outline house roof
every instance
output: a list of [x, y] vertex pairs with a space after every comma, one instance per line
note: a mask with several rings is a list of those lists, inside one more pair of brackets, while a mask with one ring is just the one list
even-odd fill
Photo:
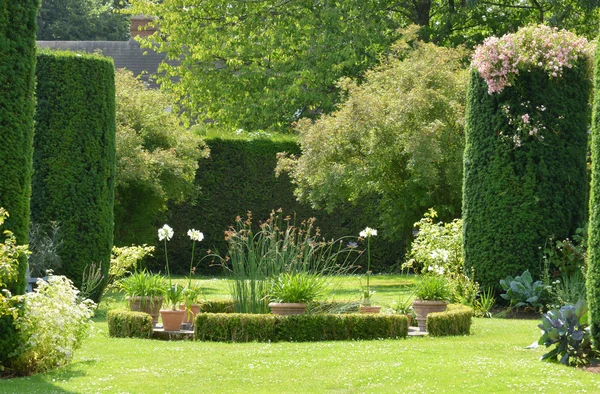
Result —
[[140, 48], [140, 44], [136, 41], [132, 39], [128, 41], [37, 41], [38, 47], [43, 48], [77, 51], [91, 53], [98, 52], [105, 56], [111, 57], [114, 61], [115, 68], [125, 68], [133, 72], [136, 76], [141, 75], [141, 79], [148, 84], [149, 87], [154, 88], [158, 87], [154, 80], [148, 76], [157, 74], [158, 66], [165, 58], [165, 54], [161, 53], [156, 53], [150, 49]]

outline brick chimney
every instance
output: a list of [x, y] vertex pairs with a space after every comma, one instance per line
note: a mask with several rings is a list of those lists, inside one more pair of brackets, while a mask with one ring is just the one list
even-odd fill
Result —
[[142, 15], [131, 16], [130, 30], [131, 38], [138, 36], [146, 37], [152, 34], [158, 30], [158, 27], [149, 27], [151, 26], [146, 27], [147, 24], [155, 19], [154, 17]]

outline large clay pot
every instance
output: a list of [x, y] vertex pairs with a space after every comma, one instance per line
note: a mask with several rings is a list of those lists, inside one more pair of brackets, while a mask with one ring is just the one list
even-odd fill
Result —
[[373, 306], [361, 305], [360, 308], [360, 313], [365, 314], [379, 314], [381, 309], [381, 307], [379, 306]]
[[144, 312], [150, 314], [152, 318], [153, 326], [157, 326], [156, 325], [158, 321], [159, 311], [163, 303], [163, 299], [162, 295], [157, 297], [129, 297], [129, 305], [131, 311], [137, 311]]
[[187, 312], [186, 313], [184, 319], [183, 323], [186, 324], [190, 323], [193, 325], [195, 320], [196, 314], [197, 316], [200, 312], [200, 306], [196, 304], [192, 304], [189, 311], [187, 311], [186, 310], [186, 308], [185, 304], [181, 304], [180, 306], [180, 310], [183, 310]]
[[302, 303], [269, 303], [268, 306], [270, 307], [273, 314], [284, 315], [295, 315], [304, 314], [306, 311], [306, 305]]
[[417, 319], [419, 330], [425, 332], [426, 330], [426, 321], [428, 313], [439, 312], [444, 312], [446, 309], [448, 303], [444, 301], [429, 301], [413, 300], [413, 307], [417, 315]]
[[160, 310], [160, 314], [162, 319], [164, 331], [179, 331], [183, 322], [185, 315], [185, 310]]

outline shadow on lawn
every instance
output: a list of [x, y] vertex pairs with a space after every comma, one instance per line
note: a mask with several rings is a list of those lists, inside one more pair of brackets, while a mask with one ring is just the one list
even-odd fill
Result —
[[63, 368], [52, 371], [42, 374], [25, 377], [13, 378], [4, 380], [0, 380], [1, 393], [24, 393], [73, 394], [77, 392], [64, 389], [56, 385], [56, 382], [67, 382], [74, 378], [82, 377], [86, 375], [83, 369], [88, 368], [96, 364], [97, 360], [85, 360], [67, 365]]

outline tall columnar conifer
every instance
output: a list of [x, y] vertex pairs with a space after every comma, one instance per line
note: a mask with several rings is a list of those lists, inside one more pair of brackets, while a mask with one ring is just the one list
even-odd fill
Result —
[[592, 338], [596, 349], [600, 349], [600, 89], [600, 41], [596, 52], [594, 77], [595, 91], [595, 96], [592, 123], [592, 140], [591, 144], [592, 164], [592, 175], [590, 199], [590, 214], [588, 236], [588, 268], [586, 281], [587, 291], [587, 297]]
[[[33, 120], [34, 102], [35, 36], [38, 0], [0, 0], [0, 205], [10, 213], [5, 228], [12, 231], [20, 244], [26, 244], [28, 240], [29, 214], [29, 200], [31, 192]], [[22, 257], [17, 281], [9, 285], [10, 290], [16, 293], [23, 293], [25, 289], [25, 278], [27, 266], [26, 258]]]
[[541, 252], [548, 237], [553, 235], [561, 239], [571, 236], [585, 221], [587, 192], [586, 160], [589, 93], [591, 89], [585, 57], [585, 41], [571, 34], [542, 26], [523, 29], [514, 35], [497, 39], [488, 39], [476, 53], [468, 92], [464, 170], [463, 205], [465, 266], [474, 269], [476, 278], [484, 286], [499, 288], [499, 280], [509, 275], [515, 276], [528, 269], [535, 275], [540, 273]]
[[[38, 57], [36, 72], [37, 82], [37, 97], [36, 126], [34, 144], [34, 172], [32, 188], [31, 209], [32, 221], [43, 225], [53, 221], [59, 222], [62, 239], [62, 244], [59, 251], [62, 261], [61, 273], [67, 275], [79, 288], [84, 270], [93, 263], [101, 267], [102, 274], [107, 277], [113, 240], [113, 213], [115, 174], [115, 98], [114, 67], [111, 59], [95, 56], [63, 52], [43, 52]], [[93, 295], [98, 296], [100, 289]]]

